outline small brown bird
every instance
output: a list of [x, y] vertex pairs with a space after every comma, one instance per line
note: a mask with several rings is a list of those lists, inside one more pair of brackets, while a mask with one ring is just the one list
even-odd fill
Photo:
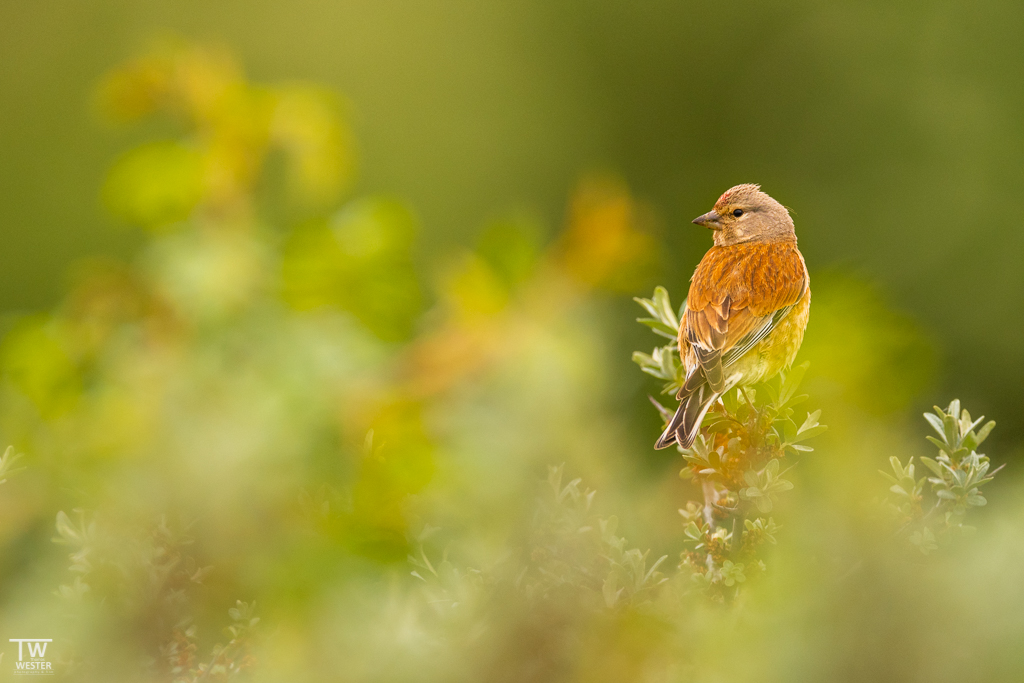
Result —
[[656, 444], [658, 450], [676, 444], [686, 449], [692, 445], [710, 405], [733, 387], [765, 381], [791, 365], [802, 342], [809, 315], [810, 297], [809, 278], [803, 257], [798, 248], [793, 222], [787, 209], [752, 183], [729, 188], [717, 201], [713, 210], [692, 221], [714, 231], [714, 245], [704, 256], [693, 275], [678, 336], [680, 354], [686, 370], [685, 381], [677, 394], [680, 406]]

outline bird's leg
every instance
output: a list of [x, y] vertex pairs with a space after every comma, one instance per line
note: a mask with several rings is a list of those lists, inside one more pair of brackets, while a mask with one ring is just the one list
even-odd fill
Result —
[[745, 386], [741, 385], [738, 387], [743, 394], [746, 401], [751, 408], [753, 408], [753, 402], [748, 393]]

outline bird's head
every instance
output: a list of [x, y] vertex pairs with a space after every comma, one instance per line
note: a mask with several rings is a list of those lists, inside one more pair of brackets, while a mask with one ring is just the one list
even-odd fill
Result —
[[786, 208], [761, 190], [758, 184], [740, 184], [726, 191], [717, 201], [713, 210], [697, 218], [692, 222], [714, 230], [714, 245], [723, 246], [758, 240], [765, 241], [796, 241], [793, 222]]

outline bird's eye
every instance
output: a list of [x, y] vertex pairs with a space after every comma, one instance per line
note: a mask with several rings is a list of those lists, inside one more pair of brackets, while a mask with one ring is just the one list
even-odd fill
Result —
[[735, 217], [739, 217], [743, 215], [743, 213], [744, 213], [742, 209], [736, 209], [732, 212]]

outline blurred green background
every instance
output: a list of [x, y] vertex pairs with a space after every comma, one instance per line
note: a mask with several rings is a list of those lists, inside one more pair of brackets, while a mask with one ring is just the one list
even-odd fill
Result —
[[[1024, 146], [1024, 97], [1013, 84], [1024, 71], [1023, 8], [1013, 3], [890, 3], [352, 2], [62, 2], [0, 5], [0, 323], [0, 438], [25, 454], [22, 470], [0, 485], [0, 638], [54, 634], [60, 676], [72, 680], [432, 680], [443, 681], [1018, 680], [1024, 548], [1019, 407], [1024, 399], [1024, 239], [1016, 224]], [[783, 529], [767, 575], [738, 604], [714, 605], [693, 594], [677, 570], [682, 528], [676, 510], [701, 494], [679, 478], [679, 454], [651, 450], [661, 423], [645, 397], [659, 388], [629, 361], [655, 343], [632, 300], [662, 283], [679, 303], [710, 235], [689, 223], [730, 186], [753, 181], [792, 209], [815, 296], [802, 358], [812, 362], [805, 388], [830, 429], [795, 471], [796, 492], [776, 514]], [[985, 447], [996, 464], [1010, 462], [969, 540], [930, 559], [894, 551], [879, 512], [888, 485], [877, 473], [889, 458], [928, 455], [921, 410], [954, 397], [1000, 423]], [[592, 573], [606, 570], [608, 546], [579, 541], [613, 514], [630, 545], [667, 557], [668, 586], [652, 598], [643, 586], [609, 607]], [[538, 482], [564, 462], [564, 478], [597, 489], [593, 511], [563, 510]]]
[[[104, 2], [5, 3], [0, 38], [0, 193], [3, 197], [0, 306], [9, 311], [54, 304], [63, 289], [62, 274], [75, 258], [99, 252], [130, 253], [139, 240], [112, 227], [95, 202], [99, 177], [126, 139], [96, 126], [89, 108], [91, 90], [102, 73], [164, 32], [224, 41], [257, 80], [316, 80], [348, 97], [361, 152], [360, 187], [406, 197], [424, 222], [423, 260], [457, 244], [467, 244], [482, 223], [511, 211], [533, 212], [549, 230], [562, 219], [563, 198], [582, 169], [615, 169], [663, 215], [667, 250], [664, 284], [680, 289], [707, 240], [687, 222], [706, 209], [723, 189], [740, 182], [758, 182], [795, 212], [803, 250], [813, 270], [844, 266], [880, 284], [896, 306], [922, 322], [944, 357], [938, 386], [993, 415], [1024, 403], [1024, 271], [1018, 266], [1024, 246], [1013, 208], [1021, 199], [1024, 98], [1012, 84], [1024, 64], [1024, 46], [1015, 38], [1024, 10], [1017, 3], [774, 3], [468, 2]], [[1024, 437], [1020, 420], [1004, 420], [999, 440]]]

